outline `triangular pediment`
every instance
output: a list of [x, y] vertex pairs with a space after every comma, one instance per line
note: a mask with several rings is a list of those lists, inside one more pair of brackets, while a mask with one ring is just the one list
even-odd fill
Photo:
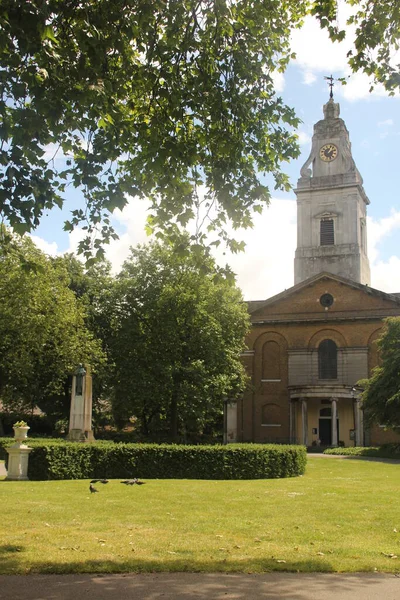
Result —
[[310, 278], [264, 301], [253, 301], [248, 303], [249, 310], [252, 322], [267, 320], [304, 320], [340, 318], [381, 318], [400, 315], [400, 298], [395, 294], [389, 294], [330, 273], [324, 272]]
[[338, 213], [337, 212], [329, 211], [325, 211], [315, 215], [314, 218], [318, 220], [329, 219], [337, 218], [338, 217]]

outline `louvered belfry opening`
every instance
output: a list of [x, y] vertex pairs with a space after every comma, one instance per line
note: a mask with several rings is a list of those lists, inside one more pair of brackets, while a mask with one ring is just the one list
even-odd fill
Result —
[[319, 379], [337, 379], [337, 348], [336, 344], [333, 340], [327, 339], [321, 342], [318, 349], [319, 369]]
[[333, 219], [324, 219], [320, 221], [320, 246], [327, 245], [334, 245], [334, 223]]

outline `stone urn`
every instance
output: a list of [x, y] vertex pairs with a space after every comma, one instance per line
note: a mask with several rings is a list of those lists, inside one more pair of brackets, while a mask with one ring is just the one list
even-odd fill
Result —
[[23, 420], [14, 424], [13, 428], [15, 441], [13, 445], [5, 449], [9, 456], [8, 461], [7, 475], [6, 480], [23, 481], [28, 480], [27, 471], [28, 473], [28, 467], [29, 453], [33, 450], [24, 443], [26, 441], [28, 432], [30, 428]]
[[28, 432], [30, 428], [29, 426], [25, 425], [17, 425], [17, 424], [13, 426], [15, 441], [19, 443], [20, 444], [24, 442], [27, 438]]

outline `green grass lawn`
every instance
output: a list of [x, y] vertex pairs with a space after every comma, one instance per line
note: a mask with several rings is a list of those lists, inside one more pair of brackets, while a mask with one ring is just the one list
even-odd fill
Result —
[[0, 574], [39, 572], [44, 573], [103, 572], [208, 571], [259, 573], [273, 570], [342, 572], [365, 571], [400, 572], [400, 465], [356, 460], [309, 457], [306, 473], [303, 477], [279, 480], [227, 481], [150, 480], [143, 486], [126, 486], [113, 479], [106, 485], [97, 484], [100, 493], [89, 494], [89, 481], [12, 482], [0, 481], [3, 515], [0, 526]]

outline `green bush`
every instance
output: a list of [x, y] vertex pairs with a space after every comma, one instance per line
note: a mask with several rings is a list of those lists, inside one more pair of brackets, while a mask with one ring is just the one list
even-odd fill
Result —
[[[39, 446], [50, 443], [53, 444], [64, 444], [67, 442], [61, 438], [29, 438], [25, 441], [30, 447]], [[14, 443], [15, 441], [14, 437], [0, 437], [0, 460], [5, 460], [7, 465], [8, 454], [5, 449]]]
[[395, 458], [400, 459], [400, 444], [385, 444], [379, 447], [359, 447], [337, 448], [330, 448], [325, 450], [324, 454], [336, 455], [351, 456], [362, 456], [384, 458]]
[[[240, 444], [221, 446], [158, 445], [154, 444], [128, 444], [99, 441], [93, 444], [81, 444], [56, 440], [29, 440], [29, 444], [33, 449], [30, 455], [28, 475], [31, 480], [100, 478], [130, 478], [135, 477], [169, 479], [244, 479], [279, 478], [297, 476], [304, 473], [306, 464], [306, 449], [302, 446]], [[0, 449], [3, 444], [4, 439], [0, 439]]]

